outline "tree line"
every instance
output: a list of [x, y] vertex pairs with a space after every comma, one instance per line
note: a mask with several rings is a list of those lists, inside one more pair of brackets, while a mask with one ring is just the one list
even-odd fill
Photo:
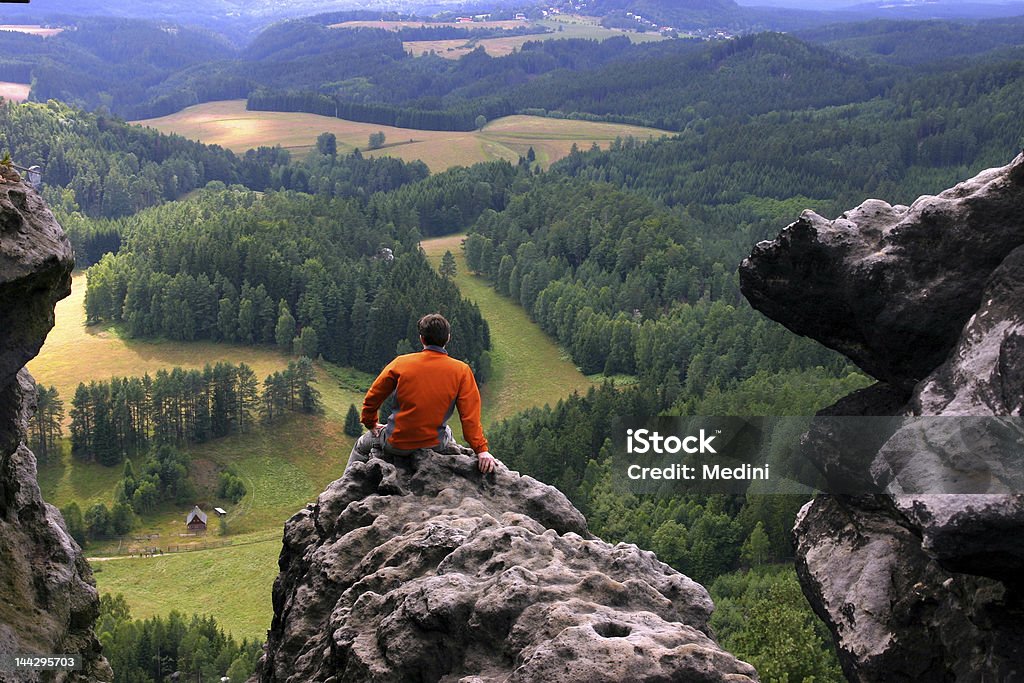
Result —
[[480, 128], [479, 117], [487, 121], [513, 114], [514, 110], [509, 102], [499, 97], [489, 98], [439, 109], [428, 109], [415, 106], [403, 106], [385, 103], [357, 102], [347, 101], [338, 96], [332, 97], [313, 91], [275, 91], [261, 89], [251, 93], [247, 100], [247, 109], [257, 111], [306, 112], [348, 120], [411, 129], [449, 131], [471, 131]]
[[127, 602], [122, 595], [102, 594], [100, 600], [100, 612], [95, 631], [113, 671], [115, 683], [158, 683], [177, 673], [181, 680], [219, 680], [224, 676], [234, 683], [247, 680], [251, 676], [262, 653], [262, 643], [244, 638], [239, 644], [212, 616], [193, 615], [190, 619], [173, 609], [167, 616], [157, 616], [146, 619], [133, 619]]
[[315, 373], [311, 360], [304, 357], [290, 362], [286, 370], [274, 373], [263, 380], [263, 391], [253, 370], [244, 363], [237, 365], [221, 362], [214, 365], [207, 364], [203, 370], [161, 369], [152, 377], [114, 377], [109, 381], [93, 381], [88, 384], [80, 383], [71, 402], [71, 451], [76, 457], [109, 466], [122, 462], [127, 456], [148, 450], [151, 446], [164, 444], [181, 445], [197, 443], [250, 430], [259, 418], [266, 422], [276, 421], [290, 412], [313, 413], [320, 409], [319, 391], [314, 387]]
[[128, 124], [107, 115], [84, 112], [58, 102], [16, 104], [0, 101], [0, 148], [7, 150], [15, 162], [24, 167], [36, 165], [42, 168], [43, 195], [73, 242], [80, 267], [92, 265], [105, 253], [118, 251], [125, 226], [119, 219], [154, 205], [173, 200], [211, 183], [240, 184], [255, 190], [296, 190], [329, 196], [361, 199], [425, 179], [430, 172], [422, 161], [406, 162], [388, 157], [365, 158], [357, 154], [337, 154], [337, 144], [320, 146], [320, 153], [297, 161], [281, 147], [261, 147], [236, 156], [231, 151]]

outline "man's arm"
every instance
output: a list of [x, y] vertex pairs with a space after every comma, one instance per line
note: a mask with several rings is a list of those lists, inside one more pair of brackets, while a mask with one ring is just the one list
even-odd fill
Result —
[[471, 370], [467, 367], [465, 374], [462, 379], [457, 398], [457, 403], [464, 436], [477, 455], [479, 461], [478, 466], [481, 472], [487, 473], [495, 470], [496, 462], [490, 453], [488, 443], [483, 433], [481, 422], [481, 399], [476, 382]]
[[372, 431], [377, 427], [380, 407], [386, 399], [396, 388], [398, 379], [393, 367], [393, 361], [383, 369], [365, 395], [362, 408], [361, 419], [362, 424]]

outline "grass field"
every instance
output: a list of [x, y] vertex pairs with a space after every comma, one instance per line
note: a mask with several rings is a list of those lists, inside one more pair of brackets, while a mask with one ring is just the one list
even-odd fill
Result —
[[[297, 509], [312, 499], [342, 471], [353, 440], [342, 433], [343, 418], [350, 404], [359, 404], [373, 377], [365, 373], [317, 363], [317, 386], [323, 396], [325, 414], [311, 418], [295, 418], [280, 426], [192, 447], [189, 451], [201, 470], [235, 464], [251, 493], [228, 517], [233, 533], [277, 527]], [[111, 327], [87, 327], [84, 323], [85, 275], [74, 276], [71, 296], [57, 304], [55, 325], [38, 356], [29, 363], [29, 370], [40, 384], [57, 386], [68, 413], [77, 383], [108, 379], [112, 376], [135, 376], [170, 367], [202, 368], [206, 363], [226, 362], [250, 364], [260, 379], [286, 366], [289, 358], [273, 349], [204, 342], [187, 343], [124, 339]], [[40, 482], [46, 499], [62, 507], [74, 499], [83, 508], [98, 502], [111, 503], [113, 487], [120, 476], [120, 469], [72, 461], [66, 452], [63, 458], [40, 468]], [[182, 510], [168, 509], [149, 520], [137, 533], [161, 533], [161, 538], [171, 538], [181, 529]], [[198, 488], [204, 508], [212, 507], [212, 482]], [[91, 548], [89, 552], [110, 551], [110, 545]]]
[[281, 546], [281, 531], [235, 539], [231, 547], [153, 557], [105, 561], [92, 563], [98, 588], [101, 593], [122, 594], [126, 597], [134, 618], [147, 618], [176, 610], [188, 616], [194, 613], [213, 615], [224, 629], [238, 639], [247, 637], [264, 640], [272, 619], [271, 587], [278, 572], [277, 561]]
[[577, 369], [566, 352], [532, 322], [522, 307], [498, 293], [482, 278], [469, 273], [460, 244], [465, 235], [454, 235], [426, 240], [421, 244], [425, 252], [436, 266], [446, 250], [455, 254], [458, 270], [455, 281], [464, 297], [477, 302], [490, 326], [494, 372], [483, 393], [485, 416], [484, 423], [514, 414], [527, 406], [553, 405], [574, 391], [585, 391], [593, 383]]
[[38, 355], [27, 367], [39, 383], [56, 386], [63, 400], [68, 404], [78, 384], [92, 380], [108, 379], [112, 376], [140, 376], [146, 372], [153, 373], [158, 369], [179, 366], [187, 368], [201, 368], [207, 363], [223, 361], [236, 363], [244, 362], [252, 367], [260, 379], [287, 366], [288, 358], [274, 349], [204, 342], [187, 343], [154, 341], [122, 338], [112, 326], [85, 326], [84, 306], [86, 279], [84, 272], [74, 275], [71, 295], [56, 305], [56, 324]]
[[23, 102], [27, 100], [30, 94], [31, 84], [26, 84], [0, 81], [0, 98], [15, 102]]
[[479, 131], [459, 132], [413, 130], [344, 120], [320, 115], [299, 113], [246, 111], [244, 100], [230, 100], [197, 105], [167, 116], [135, 122], [156, 129], [228, 148], [240, 152], [262, 145], [278, 145], [300, 153], [311, 150], [319, 133], [332, 132], [337, 136], [339, 151], [348, 152], [356, 148], [365, 149], [370, 133], [381, 132], [385, 133], [386, 147], [365, 154], [383, 154], [408, 160], [423, 160], [434, 173], [454, 166], [501, 159], [515, 162], [533, 146], [541, 166], [545, 167], [568, 154], [573, 143], [585, 150], [595, 143], [605, 149], [618, 137], [652, 138], [670, 134], [656, 129], [618, 124], [564, 120], [529, 116], [511, 116], [492, 121]]
[[[600, 18], [578, 15], [559, 15], [537, 22], [537, 25], [551, 29], [551, 33], [478, 39], [463, 39], [403, 42], [404, 49], [417, 57], [432, 51], [439, 56], [450, 59], [458, 59], [481, 45], [491, 57], [505, 56], [519, 50], [525, 42], [564, 39], [588, 39], [602, 41], [611, 37], [625, 35], [634, 43], [662, 40], [666, 38], [656, 33], [642, 33], [600, 26]], [[475, 23], [461, 26], [476, 27], [483, 25]]]

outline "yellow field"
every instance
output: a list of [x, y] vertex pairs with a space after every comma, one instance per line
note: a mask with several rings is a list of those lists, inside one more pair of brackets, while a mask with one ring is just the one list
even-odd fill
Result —
[[0, 81], [0, 98], [15, 102], [23, 102], [27, 100], [29, 96], [31, 86], [27, 84]]
[[403, 48], [414, 56], [421, 56], [433, 52], [443, 58], [455, 60], [482, 46], [488, 54], [494, 57], [499, 57], [514, 53], [526, 42], [530, 40], [537, 40], [541, 37], [537, 35], [470, 40], [460, 39], [424, 41], [403, 41]]
[[568, 39], [572, 38], [604, 40], [610, 37], [625, 35], [634, 43], [658, 41], [668, 39], [656, 32], [647, 32], [641, 33], [636, 31], [600, 26], [601, 17], [578, 15], [566, 15], [552, 15], [538, 23], [538, 25], [552, 29], [554, 33], [544, 34], [543, 39]]
[[[455, 60], [481, 46], [493, 57], [505, 56], [517, 52], [527, 41], [540, 41], [562, 39], [589, 39], [602, 41], [610, 37], [626, 35], [634, 43], [662, 40], [666, 38], [657, 33], [644, 33], [600, 26], [600, 18], [577, 15], [555, 15], [536, 24], [551, 29], [551, 33], [478, 39], [462, 39], [423, 41], [403, 41], [403, 48], [415, 56], [419, 56], [433, 52], [442, 57]], [[481, 24], [463, 24], [459, 26], [472, 28]]]
[[197, 105], [168, 116], [140, 121], [136, 123], [241, 152], [263, 145], [278, 145], [301, 153], [312, 148], [318, 135], [324, 132], [335, 133], [340, 150], [365, 149], [370, 133], [381, 132], [385, 134], [386, 147], [367, 153], [389, 155], [409, 161], [422, 160], [434, 173], [454, 166], [503, 159], [514, 162], [532, 146], [543, 168], [568, 154], [573, 143], [585, 150], [595, 143], [605, 149], [617, 137], [653, 138], [670, 134], [657, 129], [618, 124], [564, 120], [527, 116], [510, 116], [490, 122], [482, 130], [467, 132], [424, 131], [348, 121], [331, 117], [305, 113], [246, 111], [244, 100], [228, 100]]
[[10, 31], [40, 36], [45, 38], [54, 36], [65, 30], [61, 28], [45, 28], [39, 25], [0, 25], [0, 31]]

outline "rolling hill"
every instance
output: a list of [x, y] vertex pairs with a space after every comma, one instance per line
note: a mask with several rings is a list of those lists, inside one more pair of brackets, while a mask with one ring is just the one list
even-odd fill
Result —
[[[348, 121], [337, 118], [297, 112], [248, 111], [244, 99], [197, 105], [166, 117], [137, 121], [136, 123], [240, 152], [259, 146], [278, 145], [300, 152], [311, 150], [319, 133], [330, 132], [337, 136], [340, 151], [350, 151], [358, 147], [369, 155], [382, 154], [397, 157], [407, 161], [422, 160], [434, 173], [454, 166], [501, 159], [515, 162], [533, 147], [540, 163], [544, 168], [569, 154], [573, 144], [584, 150], [594, 144], [606, 149], [616, 138], [648, 139], [669, 135], [666, 131], [630, 125], [557, 119], [532, 116], [510, 116], [490, 122], [481, 130], [468, 132], [426, 131]], [[385, 133], [385, 146], [380, 150], [366, 151], [369, 134]]]

